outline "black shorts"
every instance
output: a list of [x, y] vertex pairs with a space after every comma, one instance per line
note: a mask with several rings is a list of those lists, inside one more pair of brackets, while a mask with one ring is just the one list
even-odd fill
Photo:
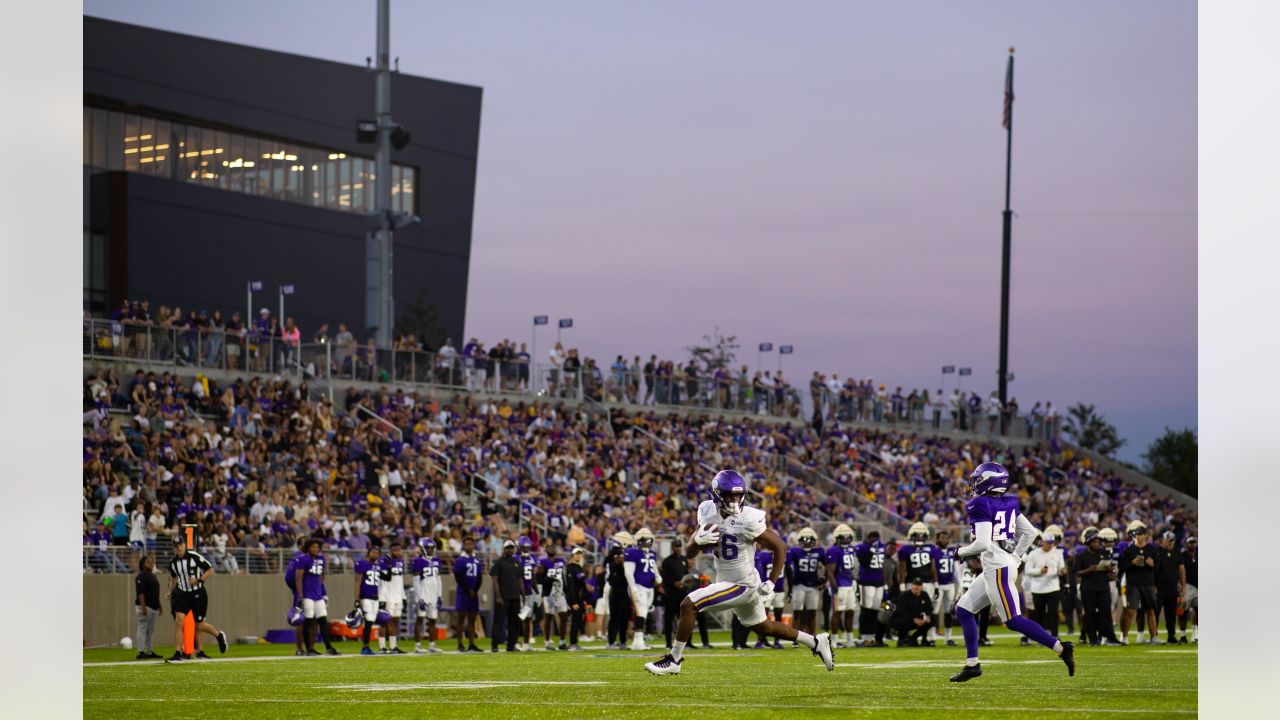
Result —
[[207, 591], [202, 588], [195, 591], [187, 592], [175, 590], [172, 599], [171, 606], [174, 616], [181, 616], [191, 611], [197, 624], [204, 621], [207, 613], [208, 601]]
[[1127, 585], [1125, 595], [1128, 605], [1128, 609], [1133, 609], [1143, 611], [1157, 609], [1155, 586], [1137, 585]]

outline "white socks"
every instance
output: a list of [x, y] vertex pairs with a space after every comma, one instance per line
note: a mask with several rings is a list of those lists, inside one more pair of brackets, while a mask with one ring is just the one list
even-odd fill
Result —
[[816, 646], [816, 637], [810, 634], [802, 631], [798, 631], [796, 641], [802, 645], [810, 649], [814, 649]]
[[385, 650], [387, 646], [387, 637], [384, 635], [380, 635], [378, 643], [379, 645], [379, 650]]
[[1054, 644], [1052, 649], [1056, 654], [1061, 654], [1063, 650], [1063, 644], [1059, 641]]
[[686, 645], [686, 643], [674, 639], [670, 655], [677, 661], [681, 659], [683, 651]]
[[389, 647], [393, 650], [397, 648], [397, 636], [392, 635], [389, 639]]
[[969, 667], [975, 666], [979, 664], [979, 659], [975, 657], [971, 657], [966, 659], [966, 666], [971, 666]]

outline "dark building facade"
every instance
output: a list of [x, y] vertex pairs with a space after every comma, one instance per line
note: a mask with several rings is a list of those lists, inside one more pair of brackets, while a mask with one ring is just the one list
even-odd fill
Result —
[[[356, 143], [356, 120], [373, 117], [375, 75], [364, 68], [86, 17], [84, 21], [84, 308], [105, 315], [128, 299], [149, 299], [153, 314], [159, 305], [245, 313], [247, 284], [262, 282], [253, 304], [277, 312], [279, 286], [294, 285], [285, 307], [308, 338], [321, 323], [345, 323], [362, 343], [365, 339], [365, 247], [375, 198], [374, 145]], [[482, 95], [480, 88], [395, 73], [392, 80], [393, 118], [413, 135], [409, 145], [393, 152], [393, 209], [421, 219], [395, 233], [393, 257], [395, 316], [432, 329], [421, 337], [432, 349], [447, 337], [460, 338], [464, 324]]]

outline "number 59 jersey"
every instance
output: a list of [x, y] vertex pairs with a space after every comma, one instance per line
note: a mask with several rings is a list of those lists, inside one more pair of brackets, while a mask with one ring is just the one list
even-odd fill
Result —
[[725, 582], [755, 587], [761, 583], [754, 562], [755, 557], [754, 548], [755, 540], [766, 531], [766, 514], [763, 510], [744, 506], [739, 513], [729, 518], [722, 517], [713, 501], [709, 500], [700, 503], [697, 514], [699, 526], [713, 522], [720, 530], [720, 543], [714, 547], [714, 561], [717, 582]]

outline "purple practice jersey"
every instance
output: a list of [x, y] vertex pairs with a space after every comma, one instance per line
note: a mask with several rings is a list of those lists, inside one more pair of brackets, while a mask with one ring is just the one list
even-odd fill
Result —
[[529, 595], [533, 594], [534, 586], [535, 569], [538, 564], [538, 560], [531, 553], [519, 555], [519, 561], [522, 571], [522, 591], [524, 595]]
[[[773, 560], [773, 554], [771, 550], [756, 550], [755, 557], [755, 566], [762, 582], [769, 579], [772, 570]], [[783, 579], [780, 575], [778, 582], [778, 586], [775, 586], [775, 590], [780, 591]]]
[[856, 563], [855, 548], [851, 546], [843, 546], [836, 544], [827, 549], [825, 561], [829, 565], [835, 565], [834, 571], [837, 587], [852, 587], [854, 578], [853, 570]]
[[992, 541], [1004, 548], [1006, 552], [1012, 552], [1017, 532], [1016, 519], [1019, 514], [1017, 496], [1000, 496], [982, 495], [969, 500], [966, 506], [971, 531], [976, 537], [976, 524], [980, 522], [988, 522], [992, 524]]
[[626, 548], [623, 557], [624, 563], [635, 563], [634, 578], [637, 586], [644, 588], [653, 588], [655, 584], [655, 572], [657, 568], [656, 556], [651, 549], [643, 550], [635, 546]]
[[302, 595], [303, 599], [320, 600], [325, 597], [324, 579], [326, 567], [326, 560], [323, 554], [312, 557], [307, 556], [299, 561], [299, 567], [303, 570], [302, 587]]
[[482, 561], [477, 557], [460, 554], [454, 563], [453, 570], [458, 587], [463, 590], [477, 590], [482, 580]]
[[354, 564], [354, 573], [361, 577], [359, 592], [359, 599], [378, 599], [381, 578], [380, 570], [365, 558], [361, 558]]
[[309, 556], [305, 553], [297, 551], [287, 566], [285, 572], [285, 584], [297, 597], [296, 578], [296, 571], [301, 567], [305, 568], [305, 564]]
[[796, 546], [789, 549], [787, 559], [791, 572], [793, 585], [809, 587], [820, 587], [823, 583], [825, 554], [823, 549], [819, 547], [805, 548]]
[[938, 548], [931, 544], [917, 545], [913, 543], [900, 545], [897, 555], [900, 566], [905, 566], [907, 582], [912, 582], [918, 580], [923, 583], [929, 583], [933, 582], [930, 570], [939, 554]]
[[885, 560], [886, 545], [877, 539], [874, 543], [860, 543], [851, 549], [859, 562], [858, 581], [860, 585], [873, 586], [884, 586], [884, 573], [883, 569]]
[[955, 582], [956, 574], [956, 547], [937, 548], [936, 562], [937, 580], [939, 585], [947, 585]]
[[544, 557], [538, 561], [543, 570], [544, 576], [542, 594], [547, 595], [563, 592], [563, 581], [565, 562], [562, 557], [558, 556], [554, 558]]

